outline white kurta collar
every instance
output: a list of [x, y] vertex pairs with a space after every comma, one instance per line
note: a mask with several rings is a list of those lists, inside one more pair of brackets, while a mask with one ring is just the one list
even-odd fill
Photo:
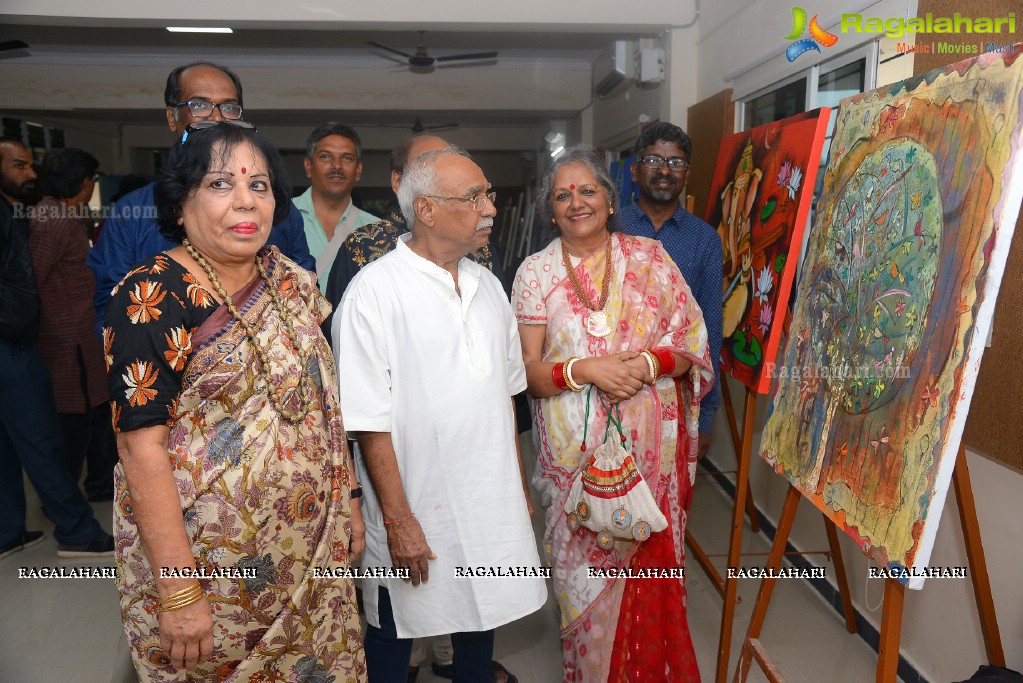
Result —
[[[454, 281], [449, 272], [440, 266], [416, 253], [405, 244], [414, 236], [411, 232], [399, 236], [395, 251], [401, 259], [419, 271], [429, 276], [443, 286], [446, 292], [451, 294], [455, 293]], [[479, 288], [481, 273], [480, 265], [463, 256], [458, 262], [458, 280], [461, 297], [463, 312], [467, 310]]]

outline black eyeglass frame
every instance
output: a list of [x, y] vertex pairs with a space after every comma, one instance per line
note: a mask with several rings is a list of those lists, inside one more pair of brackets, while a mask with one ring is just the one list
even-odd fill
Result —
[[[688, 169], [689, 165], [689, 161], [681, 157], [673, 157], [669, 159], [653, 154], [648, 154], [638, 158], [638, 163], [646, 168], [656, 171], [660, 170], [666, 163], [670, 171], [677, 172], [682, 172]], [[656, 164], [652, 161], [656, 159]]]
[[205, 120], [193, 122], [187, 125], [181, 139], [181, 144], [184, 145], [189, 137], [190, 133], [215, 127], [219, 125], [231, 125], [243, 128], [255, 130], [256, 126], [248, 121], [240, 120], [228, 120], [226, 119], [222, 121], [210, 120]]
[[[184, 106], [188, 107], [192, 116], [198, 117], [205, 119], [213, 114], [214, 109], [220, 109], [221, 114], [225, 120], [234, 121], [240, 120], [242, 116], [243, 110], [242, 106], [236, 103], [229, 102], [215, 103], [200, 99], [190, 99], [192, 100], [182, 101], [175, 104], [173, 108], [178, 108]], [[209, 105], [209, 109], [208, 113], [204, 114], [195, 111], [194, 106], [200, 104]], [[232, 112], [237, 109], [237, 116], [233, 116], [227, 112]], [[225, 111], [224, 107], [228, 107], [229, 111]]]

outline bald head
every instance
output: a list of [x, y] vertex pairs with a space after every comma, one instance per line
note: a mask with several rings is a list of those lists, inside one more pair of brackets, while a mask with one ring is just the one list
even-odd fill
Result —
[[394, 149], [391, 155], [391, 183], [392, 191], [396, 194], [403, 174], [409, 162], [425, 152], [451, 147], [448, 142], [436, 136], [428, 134], [420, 134], [409, 139]]

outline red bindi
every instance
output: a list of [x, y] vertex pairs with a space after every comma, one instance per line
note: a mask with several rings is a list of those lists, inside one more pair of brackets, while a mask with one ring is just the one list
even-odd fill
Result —
[[247, 171], [248, 170], [244, 167], [243, 168], [242, 166], [241, 171], [244, 175]]
[[574, 184], [570, 184], [570, 190], [572, 190], [576, 189], [576, 186]]

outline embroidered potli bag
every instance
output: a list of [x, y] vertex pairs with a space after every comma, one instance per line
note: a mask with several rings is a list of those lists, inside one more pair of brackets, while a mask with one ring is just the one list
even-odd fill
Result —
[[[637, 468], [632, 455], [625, 447], [626, 439], [622, 429], [621, 412], [617, 404], [612, 404], [598, 387], [597, 396], [608, 417], [604, 440], [576, 474], [563, 508], [568, 517], [568, 526], [573, 532], [582, 526], [597, 533], [598, 545], [605, 550], [613, 549], [616, 539], [648, 540], [651, 533], [661, 531], [667, 527], [667, 521], [659, 509], [648, 485]], [[594, 388], [591, 384], [587, 394], [583, 442], [585, 445], [588, 429], [591, 394]], [[610, 438], [612, 424], [618, 432], [615, 438]]]

